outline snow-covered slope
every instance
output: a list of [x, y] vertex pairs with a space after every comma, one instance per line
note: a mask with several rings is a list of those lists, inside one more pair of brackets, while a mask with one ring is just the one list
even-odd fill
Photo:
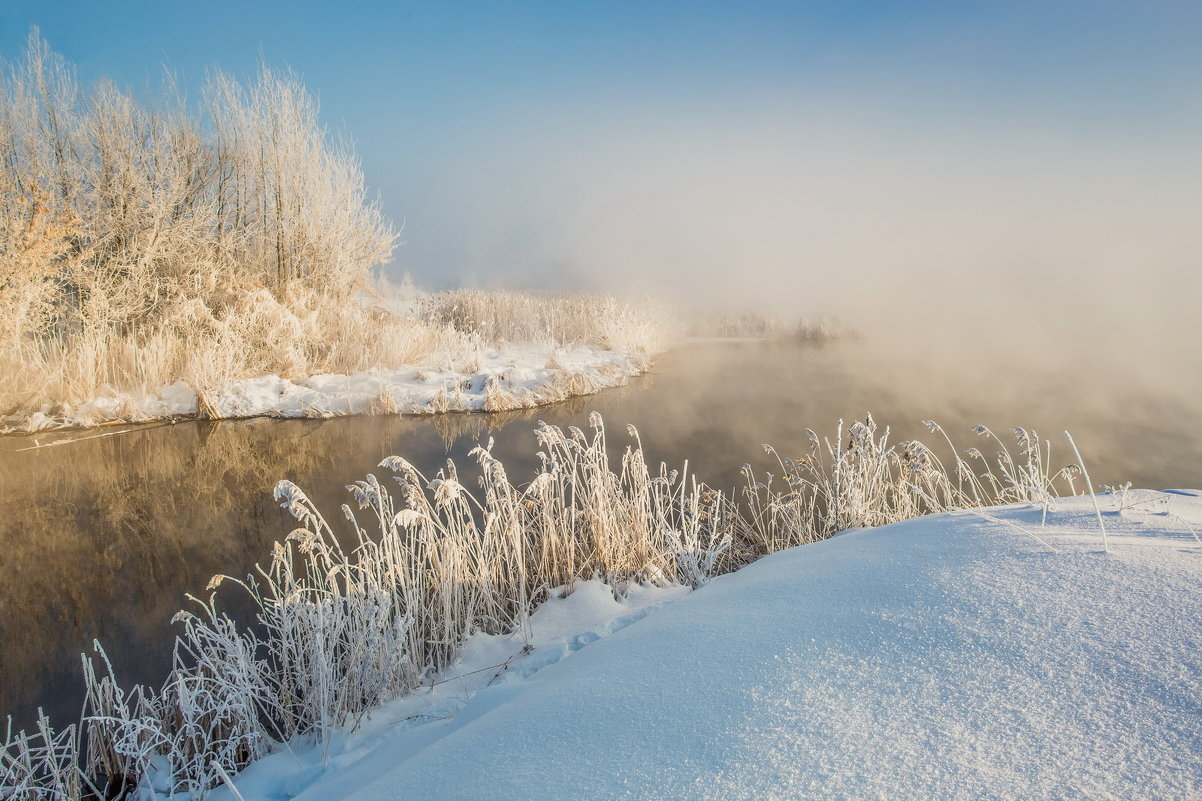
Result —
[[[1202, 499], [1197, 492], [1140, 492], [1101, 500], [1111, 553], [1104, 553], [1093, 506], [1087, 497], [1061, 500], [1041, 526], [1042, 508], [1023, 506], [918, 519], [775, 554], [687, 595], [641, 589], [626, 610], [589, 582], [581, 599], [550, 602], [531, 620], [534, 649], [521, 653], [522, 638], [477, 638], [460, 672], [511, 655], [507, 668], [465, 676], [450, 708], [437, 699], [407, 698], [331, 751], [326, 768], [316, 750], [271, 756], [235, 779], [246, 799], [518, 799], [1051, 798], [1202, 798], [1202, 543]], [[431, 714], [388, 725], [424, 703]], [[678, 600], [652, 608], [654, 598]]]

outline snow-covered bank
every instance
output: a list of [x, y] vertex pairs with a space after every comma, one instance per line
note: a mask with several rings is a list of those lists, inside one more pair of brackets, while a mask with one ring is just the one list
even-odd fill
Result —
[[324, 768], [317, 752], [279, 753], [248, 768], [235, 782], [246, 799], [713, 798], [1189, 798], [1202, 794], [1202, 548], [1202, 498], [1198, 492], [1137, 492], [1101, 499], [1111, 552], [1105, 555], [1090, 498], [1057, 499], [1043, 527], [1041, 506], [1022, 505], [920, 518], [777, 553], [648, 613], [649, 605], [682, 591], [637, 591], [623, 608], [594, 583], [539, 610], [531, 621], [529, 654], [524, 635], [475, 641], [451, 673], [465, 676], [385, 707], [359, 733], [336, 744]]
[[[182, 381], [161, 388], [157, 393], [130, 393], [112, 389], [100, 396], [75, 405], [63, 404], [23, 418], [16, 416], [8, 421], [11, 431], [33, 431], [52, 428], [202, 416], [214, 419], [257, 417], [323, 417], [371, 413], [404, 413], [417, 414], [478, 410], [496, 411], [532, 407], [620, 385], [647, 369], [650, 360], [641, 352], [601, 348], [596, 346], [513, 345], [481, 351], [476, 362], [461, 370], [430, 362], [391, 369], [374, 369], [351, 375], [317, 375], [298, 381], [271, 375], [228, 381], [219, 391], [203, 396]], [[0, 432], [6, 430], [0, 419]]]

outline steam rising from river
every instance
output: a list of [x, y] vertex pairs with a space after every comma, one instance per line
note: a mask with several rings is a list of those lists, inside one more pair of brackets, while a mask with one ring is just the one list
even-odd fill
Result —
[[[1197, 349], [1202, 333], [1196, 308], [1202, 295], [1202, 138], [1148, 130], [1133, 122], [1131, 130], [1042, 129], [1035, 122], [930, 120], [818, 105], [802, 115], [747, 108], [728, 118], [707, 114], [677, 118], [635, 110], [605, 121], [592, 114], [568, 115], [551, 128], [499, 129], [494, 149], [467, 157], [427, 201], [456, 207], [464, 234], [452, 262], [470, 284], [582, 288], [666, 297], [682, 304], [758, 310], [774, 314], [835, 314], [861, 330], [882, 348], [883, 361], [951, 363], [989, 375], [996, 366], [1123, 372], [1123, 381], [1160, 383], [1190, 393], [1202, 388]], [[440, 235], [412, 222], [410, 252], [401, 251], [402, 266], [422, 263], [424, 243]]]

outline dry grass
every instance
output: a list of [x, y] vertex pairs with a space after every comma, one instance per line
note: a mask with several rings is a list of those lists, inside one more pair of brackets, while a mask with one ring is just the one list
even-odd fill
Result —
[[433, 296], [426, 301], [422, 316], [432, 324], [448, 326], [460, 332], [477, 334], [490, 343], [523, 342], [558, 344], [577, 342], [593, 344], [603, 348], [633, 352], [640, 351], [648, 355], [664, 351], [676, 340], [682, 324], [667, 307], [647, 301], [640, 304], [625, 303], [605, 295], [465, 290], [454, 290]]
[[933, 448], [917, 440], [890, 444], [888, 428], [881, 432], [870, 414], [864, 422], [855, 421], [845, 429], [842, 420], [832, 441], [806, 428], [809, 449], [802, 457], [788, 458], [766, 444], [764, 449], [776, 458], [780, 478], [769, 475], [761, 483], [748, 464], [744, 466], [742, 542], [756, 555], [821, 540], [843, 530], [883, 525], [935, 512], [1021, 502], [1049, 505], [1058, 494], [1076, 494], [1074, 479], [1081, 471], [1076, 464], [1055, 471], [1051, 465], [1051, 445], [1033, 430], [1014, 427], [1015, 452], [984, 425], [972, 430], [998, 448], [992, 461], [975, 447], [959, 453], [942, 427], [933, 421], [923, 421], [939, 437], [951, 465], [944, 463]]
[[[1001, 448], [990, 461], [973, 449], [943, 462], [922, 442], [890, 443], [870, 417], [825, 440], [810, 432], [811, 451], [798, 460], [779, 457], [783, 490], [756, 481], [749, 468], [741, 503], [679, 471], [648, 467], [636, 430], [615, 465], [600, 415], [592, 415], [592, 432], [538, 425], [541, 467], [529, 483], [514, 484], [487, 444], [472, 452], [482, 468], [481, 490], [473, 493], [460, 483], [454, 463], [429, 478], [398, 456], [383, 461], [400, 487], [395, 495], [372, 475], [348, 487], [359, 512], [343, 506], [352, 534], [348, 548], [300, 488], [284, 481], [275, 495], [301, 525], [273, 549], [270, 561], [246, 579], [218, 575], [192, 610], [180, 613], [175, 668], [161, 689], [121, 689], [102, 655], [99, 673], [87, 659], [86, 758], [80, 759], [77, 729], [55, 735], [44, 720], [35, 734], [10, 733], [0, 748], [0, 784], [14, 798], [78, 797], [94, 784], [117, 796], [154, 779], [192, 797], [201, 797], [227, 774], [301, 734], [323, 739], [356, 726], [368, 710], [411, 689], [450, 664], [471, 631], [514, 632], [553, 586], [571, 585], [581, 577], [601, 576], [618, 588], [631, 581], [694, 585], [775, 550], [821, 539], [846, 528], [881, 525], [931, 512], [1019, 501], [1051, 505], [1061, 479], [1071, 493], [1078, 466], [1051, 471], [1050, 446], [1032, 431], [1015, 428], [1015, 452], [981, 426], [976, 432]], [[259, 624], [241, 628], [217, 604], [231, 588], [252, 600]], [[929, 424], [951, 446], [940, 426]]]

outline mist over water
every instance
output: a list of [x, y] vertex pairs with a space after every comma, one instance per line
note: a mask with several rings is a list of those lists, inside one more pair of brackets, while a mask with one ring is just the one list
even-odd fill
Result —
[[[1040, 383], [1029, 383], [1022, 372], [1002, 371], [982, 383], [948, 363], [937, 370], [919, 353], [909, 378], [878, 369], [882, 359], [871, 339], [814, 346], [744, 342], [690, 344], [662, 357], [651, 373], [622, 388], [527, 412], [496, 415], [447, 415], [431, 418], [373, 417], [148, 425], [113, 437], [81, 432], [39, 436], [39, 442], [67, 440], [66, 444], [29, 450], [32, 436], [0, 439], [0, 566], [7, 578], [0, 588], [0, 673], [4, 678], [0, 708], [25, 726], [39, 704], [57, 720], [73, 720], [82, 700], [78, 657], [99, 637], [111, 656], [121, 681], [160, 684], [169, 666], [173, 614], [216, 573], [245, 575], [295, 526], [270, 496], [276, 480], [287, 477], [312, 497], [337, 531], [346, 533], [339, 507], [350, 500], [344, 486], [370, 472], [382, 477], [381, 459], [400, 454], [430, 477], [453, 457], [467, 486], [475, 486], [470, 449], [491, 435], [513, 481], [527, 482], [537, 467], [534, 421], [586, 428], [591, 410], [603, 413], [612, 454], [629, 444], [625, 424], [637, 425], [649, 460], [682, 467], [719, 490], [739, 486], [741, 465], [751, 463], [759, 476], [778, 471], [760, 446], [770, 442], [785, 456], [803, 456], [808, 448], [805, 427], [834, 438], [838, 418], [849, 422], [870, 413], [898, 439], [917, 438], [943, 451], [921, 420], [931, 417], [943, 425], [961, 451], [973, 445], [991, 453], [995, 445], [971, 433], [968, 426], [984, 422], [1010, 443], [1009, 425], [1031, 426], [1051, 442], [1055, 468], [1074, 461], [1059, 432], [1071, 429], [1096, 483], [1162, 488], [1202, 486], [1202, 427], [1185, 424], [1190, 412], [1150, 387], [1125, 384], [1117, 395], [1108, 377], [1061, 372]], [[1122, 403], [1128, 412], [1119, 421], [1112, 406]]]
[[437, 231], [416, 231], [398, 255], [397, 269], [421, 270], [435, 255], [446, 260], [445, 280], [485, 285], [585, 289], [662, 298], [679, 306], [788, 316], [824, 314], [838, 316], [875, 343], [879, 369], [905, 378], [923, 360], [936, 372], [955, 368], [1008, 393], [998, 370], [1031, 375], [1105, 373], [1118, 395], [1127, 383], [1155, 387], [1178, 400], [1202, 393], [1202, 323], [1195, 308], [1202, 291], [1202, 138], [1160, 129], [1147, 120], [1059, 120], [956, 117], [945, 109], [923, 114], [860, 92], [845, 99], [820, 97], [793, 107], [772, 108], [767, 97], [748, 99], [721, 114], [695, 112], [676, 118], [635, 106], [611, 118], [581, 110], [564, 112], [548, 130], [499, 131], [497, 148], [468, 156], [436, 191], [423, 199], [436, 220], [454, 206], [466, 237], [449, 249]]

